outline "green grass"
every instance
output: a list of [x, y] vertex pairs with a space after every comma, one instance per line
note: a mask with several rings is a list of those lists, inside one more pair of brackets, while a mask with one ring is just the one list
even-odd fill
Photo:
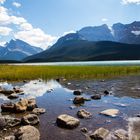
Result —
[[63, 77], [67, 78], [68, 79], [101, 79], [117, 77], [129, 75], [140, 74], [140, 66], [24, 66], [6, 65], [0, 65], [0, 80], [14, 81], [25, 80], [29, 80], [41, 78], [45, 80], [54, 78]]

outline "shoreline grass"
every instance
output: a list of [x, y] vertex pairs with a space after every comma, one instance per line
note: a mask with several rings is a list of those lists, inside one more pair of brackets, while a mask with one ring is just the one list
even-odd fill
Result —
[[31, 80], [41, 78], [45, 80], [58, 78], [60, 77], [64, 77], [67, 79], [100, 79], [113, 78], [123, 76], [131, 75], [140, 74], [140, 66], [29, 66], [5, 65], [0, 65], [0, 80], [3, 81], [12, 81]]

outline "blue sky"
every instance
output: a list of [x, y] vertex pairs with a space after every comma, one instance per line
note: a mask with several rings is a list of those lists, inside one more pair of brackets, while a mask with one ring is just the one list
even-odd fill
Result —
[[57, 40], [57, 38], [63, 35], [68, 32], [72, 32], [78, 30], [83, 27], [88, 26], [95, 26], [100, 25], [105, 23], [110, 26], [114, 23], [119, 22], [125, 23], [130, 23], [134, 21], [140, 21], [140, 15], [139, 17], [140, 9], [140, 0], [0, 0], [0, 44], [4, 44], [5, 42], [10, 40], [11, 38], [15, 39], [17, 38], [25, 41], [33, 45], [45, 48], [50, 45]]

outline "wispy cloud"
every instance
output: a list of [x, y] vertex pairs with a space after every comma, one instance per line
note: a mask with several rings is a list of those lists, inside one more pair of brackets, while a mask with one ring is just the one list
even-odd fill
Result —
[[38, 46], [42, 46], [43, 49], [44, 47], [44, 49], [51, 45], [52, 45], [52, 44], [57, 38], [47, 34], [46, 35], [44, 31], [38, 28], [33, 28], [29, 30], [23, 30], [18, 32], [14, 34], [14, 36], [16, 39], [20, 39], [31, 44], [31, 45]]
[[101, 21], [104, 22], [108, 21], [108, 19], [106, 18], [102, 18]]
[[5, 4], [3, 3], [7, 0], [0, 0], [0, 4]]
[[12, 3], [13, 5], [14, 6], [18, 8], [21, 7], [21, 4], [17, 2], [14, 2]]
[[[2, 4], [2, 6], [0, 6], [0, 35], [3, 36], [7, 36], [11, 35], [12, 37], [16, 39], [20, 39], [32, 45], [34, 45], [42, 48], [45, 49], [49, 46], [53, 44], [56, 41], [57, 37], [53, 36], [50, 35], [45, 33], [42, 29], [33, 27], [34, 26], [30, 23], [24, 18], [20, 16], [12, 15], [14, 14], [10, 13], [9, 9], [5, 8]], [[4, 3], [4, 0], [0, 0], [0, 3]], [[4, 40], [0, 41], [3, 42], [4, 42]]]
[[3, 46], [7, 43], [4, 41], [2, 42], [0, 42], [0, 46]]
[[127, 4], [135, 4], [139, 5], [140, 4], [140, 0], [122, 0], [122, 4], [126, 5]]
[[0, 35], [5, 36], [9, 35], [12, 30], [11, 28], [0, 26]]

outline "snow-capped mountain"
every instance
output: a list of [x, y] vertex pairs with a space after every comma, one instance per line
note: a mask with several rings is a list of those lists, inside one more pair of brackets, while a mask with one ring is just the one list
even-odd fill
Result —
[[140, 44], [140, 23], [139, 21], [135, 21], [135, 22], [128, 24], [117, 23], [115, 24], [111, 27], [109, 27], [109, 26], [105, 24], [100, 26], [90, 27], [85, 27], [78, 31], [77, 33], [85, 38], [86, 40], [91, 41], [113, 41], [122, 43], [133, 44]]
[[21, 40], [17, 39], [18, 40], [12, 40], [8, 43], [6, 43], [4, 47], [0, 47], [0, 60], [21, 60], [31, 55], [32, 55], [42, 52], [40, 51], [44, 51], [41, 48], [29, 45], [29, 44]]
[[117, 23], [110, 27], [105, 24], [101, 26], [91, 27], [85, 27], [75, 33], [71, 33], [66, 35], [62, 37], [49, 49], [35, 55], [26, 58], [24, 61], [33, 62], [39, 62], [60, 61], [80, 61], [109, 60], [140, 60], [140, 22], [135, 22], [128, 24]]

